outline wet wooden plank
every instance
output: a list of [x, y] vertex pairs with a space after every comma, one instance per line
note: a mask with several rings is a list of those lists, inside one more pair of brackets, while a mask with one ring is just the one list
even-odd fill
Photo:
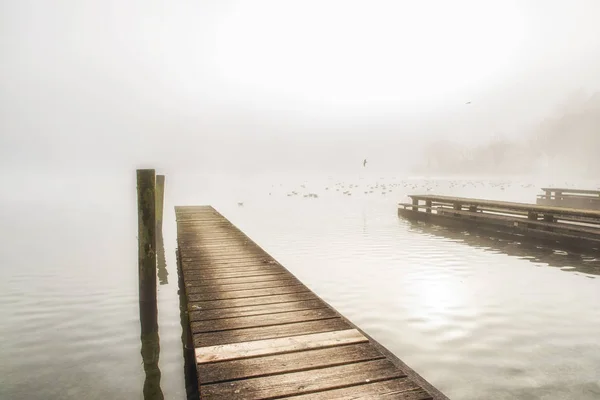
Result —
[[240, 380], [229, 382], [202, 385], [201, 394], [203, 399], [230, 399], [236, 397], [250, 400], [255, 399], [274, 398], [274, 397], [316, 392], [336, 388], [360, 384], [364, 382], [374, 382], [406, 376], [388, 360], [381, 359], [319, 369], [317, 374], [313, 370]]
[[[423, 400], [427, 394], [420, 387], [427, 384], [410, 369], [345, 320], [260, 247], [210, 207], [177, 207], [178, 261], [183, 277], [193, 343], [196, 350], [197, 368], [202, 398], [280, 398], [292, 396], [306, 396], [303, 398], [365, 398], [384, 397]], [[446, 399], [443, 395], [435, 399]], [[402, 378], [408, 374], [410, 379]]]
[[186, 286], [205, 287], [213, 287], [216, 285], [228, 285], [241, 283], [264, 282], [282, 280], [289, 278], [289, 274], [284, 273], [261, 275], [240, 276], [219, 278], [201, 278], [197, 275], [191, 273], [186, 276]]
[[197, 293], [213, 293], [245, 290], [264, 289], [282, 287], [286, 287], [294, 285], [301, 285], [301, 283], [296, 279], [288, 275], [283, 277], [282, 279], [276, 279], [265, 281], [225, 284], [221, 284], [220, 282], [216, 282], [212, 285], [206, 285], [200, 286], [192, 285], [188, 287], [187, 292], [188, 294]]
[[205, 321], [215, 319], [240, 317], [265, 314], [269, 314], [281, 312], [298, 311], [323, 308], [324, 304], [320, 300], [314, 299], [315, 300], [288, 302], [240, 307], [224, 309], [193, 311], [189, 313], [189, 317], [190, 321], [196, 321], [201, 320]]
[[[214, 363], [203, 363], [198, 365], [199, 378], [202, 384], [221, 382], [230, 380], [301, 371], [330, 366], [342, 365], [350, 363], [380, 359], [385, 357], [367, 342], [353, 344], [345, 344], [317, 349], [257, 357], [239, 359]], [[361, 334], [360, 339], [367, 340]], [[309, 344], [315, 342], [311, 340]]]
[[286, 270], [282, 269], [282, 267], [276, 264], [272, 264], [256, 261], [237, 264], [238, 263], [228, 263], [212, 264], [208, 265], [207, 261], [183, 261], [183, 272], [192, 272], [201, 274], [220, 273], [243, 273], [252, 270], [285, 272], [290, 273]]
[[227, 292], [197, 293], [188, 294], [188, 299], [193, 302], [213, 300], [233, 299], [238, 298], [253, 297], [274, 295], [296, 293], [309, 290], [303, 285], [299, 284], [297, 285], [282, 287], [250, 290], [243, 290]]
[[189, 306], [190, 310], [205, 310], [222, 309], [248, 306], [272, 304], [294, 301], [311, 300], [316, 299], [316, 297], [311, 291], [306, 291], [300, 292], [279, 295], [261, 296], [246, 298], [206, 301], [199, 301], [195, 302], [190, 300]]
[[314, 333], [318, 333], [349, 329], [350, 327], [347, 323], [340, 318], [329, 319], [263, 327], [250, 328], [217, 332], [201, 333], [193, 334], [194, 343], [195, 347], [201, 347], [221, 345], [225, 344], [277, 338]]
[[308, 321], [331, 319], [332, 318], [339, 318], [335, 312], [328, 308], [321, 308], [319, 309], [307, 310], [258, 315], [254, 316], [243, 316], [213, 320], [191, 322], [192, 333], [211, 332], [235, 329], [269, 326]]
[[335, 400], [376, 399], [382, 398], [392, 400], [428, 400], [433, 399], [431, 395], [407, 377], [371, 383], [364, 383], [359, 385], [338, 389], [323, 391], [306, 395], [293, 396], [285, 398], [292, 400]]
[[190, 252], [187, 252], [183, 255], [187, 258], [197, 262], [214, 262], [218, 260], [214, 265], [222, 264], [237, 263], [241, 264], [245, 264], [249, 262], [255, 262], [261, 258], [265, 258], [265, 254], [257, 252], [253, 253], [247, 252], [249, 253], [232, 254], [220, 256], [215, 255], [211, 255], [206, 253], [199, 252], [198, 254], [194, 254], [192, 259]]
[[195, 349], [196, 355], [196, 359], [199, 364], [261, 356], [308, 350], [329, 347], [368, 342], [368, 339], [356, 329], [345, 329], [341, 330], [317, 333], [251, 341], [232, 344], [232, 343], [221, 345], [199, 347]]
[[193, 265], [201, 265], [204, 267], [216, 269], [226, 265], [238, 267], [262, 265], [277, 265], [281, 267], [282, 266], [275, 261], [265, 260], [265, 256], [237, 259], [214, 258], [198, 257], [191, 255], [182, 255], [181, 261], [184, 263], [184, 268], [186, 263], [196, 263]]
[[[287, 275], [288, 273], [279, 269], [256, 268], [258, 269], [249, 269], [241, 271], [193, 271], [195, 270], [184, 271], [184, 274], [186, 282], [190, 281], [199, 280], [201, 281], [236, 279], [252, 278]], [[207, 281], [206, 284], [210, 284]]]

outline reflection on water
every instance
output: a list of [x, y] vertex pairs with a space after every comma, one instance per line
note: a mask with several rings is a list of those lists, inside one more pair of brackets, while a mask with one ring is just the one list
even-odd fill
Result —
[[143, 389], [144, 400], [160, 400], [165, 399], [160, 385], [161, 373], [159, 367], [160, 341], [158, 331], [155, 332], [151, 332], [141, 335], [141, 352], [144, 366], [145, 378]]
[[548, 246], [536, 244], [523, 238], [519, 238], [499, 232], [494, 236], [474, 230], [465, 230], [451, 227], [432, 225], [417, 221], [408, 221], [411, 225], [411, 231], [429, 235], [433, 235], [450, 239], [454, 241], [463, 243], [492, 252], [499, 252], [537, 263], [542, 263], [568, 271], [574, 271], [590, 275], [600, 276], [600, 259], [593, 254], [584, 254], [555, 249]]
[[[508, 183], [418, 180], [402, 181], [378, 177], [264, 176], [244, 179], [206, 173], [196, 176], [173, 173], [165, 201], [164, 235], [157, 238], [158, 285], [160, 344], [156, 335], [141, 341], [143, 364], [140, 359], [140, 324], [138, 290], [135, 183], [130, 170], [118, 175], [98, 175], [92, 180], [78, 176], [43, 177], [18, 189], [22, 177], [6, 176], [10, 189], [0, 195], [0, 399], [55, 400], [141, 400], [159, 390], [169, 399], [197, 398], [194, 352], [189, 335], [182, 289], [176, 282], [176, 228], [173, 205], [210, 203], [318, 294], [455, 400], [562, 399], [595, 400], [600, 399], [600, 279], [586, 279], [597, 275], [597, 260], [574, 256], [473, 235], [445, 236], [424, 230], [397, 217], [396, 206], [408, 193], [433, 191], [442, 194], [531, 202], [541, 186], [564, 186], [564, 182]], [[89, 190], [79, 189], [89, 181]], [[572, 267], [573, 274], [560, 271]], [[318, 198], [303, 195], [316, 192]], [[599, 186], [581, 183], [581, 187]]]

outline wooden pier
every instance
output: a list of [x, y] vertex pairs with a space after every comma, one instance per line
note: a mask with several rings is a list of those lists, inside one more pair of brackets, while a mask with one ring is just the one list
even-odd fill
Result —
[[368, 335], [338, 313], [214, 209], [208, 206], [176, 207], [179, 266], [183, 279], [195, 355], [200, 398], [205, 399], [337, 399], [376, 398], [416, 400], [448, 398]]
[[538, 205], [549, 206], [564, 207], [582, 209], [589, 209], [600, 210], [600, 190], [573, 189], [567, 188], [541, 188], [545, 193], [537, 196], [536, 202]]
[[545, 206], [532, 204], [446, 196], [428, 195], [411, 195], [412, 203], [399, 203], [398, 215], [409, 219], [490, 231], [495, 231], [517, 235], [523, 238], [539, 240], [560, 244], [565, 247], [587, 251], [600, 251], [600, 210], [579, 209]]

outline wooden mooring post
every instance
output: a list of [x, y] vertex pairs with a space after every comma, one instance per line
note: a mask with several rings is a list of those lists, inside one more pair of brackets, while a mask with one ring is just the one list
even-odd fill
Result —
[[166, 268], [166, 261], [163, 236], [163, 216], [164, 204], [165, 182], [165, 175], [156, 175], [156, 193], [155, 197], [156, 205], [155, 203], [156, 215], [156, 239], [158, 278], [160, 285], [168, 284], [168, 272]]
[[156, 177], [154, 169], [139, 169], [137, 173], [138, 227], [138, 263], [139, 285], [139, 307], [141, 331], [141, 352], [146, 378], [144, 382], [143, 392], [145, 400], [160, 400], [164, 399], [160, 384], [161, 373], [158, 365], [160, 349], [158, 330], [158, 316], [156, 283], [157, 279], [156, 236], [157, 226], [156, 215], [157, 211], [156, 204]]
[[140, 317], [143, 334], [158, 330], [157, 321], [156, 265], [156, 217], [155, 194], [155, 169], [137, 170], [138, 221], [138, 251], [139, 295]]

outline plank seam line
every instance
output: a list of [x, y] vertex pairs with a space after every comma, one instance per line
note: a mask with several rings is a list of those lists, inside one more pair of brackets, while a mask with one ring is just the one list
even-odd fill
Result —
[[[362, 333], [355, 328], [347, 327], [348, 328], [338, 329], [313, 333], [302, 333], [292, 334], [281, 337], [271, 337], [255, 339], [236, 343], [227, 343], [205, 346], [198, 346], [194, 347], [194, 350], [197, 363], [210, 363], [218, 361], [216, 360], [209, 360], [201, 362], [198, 361], [198, 352], [208, 352], [208, 349], [221, 348], [229, 346], [254, 345], [269, 341], [282, 342], [288, 341], [291, 339], [295, 341], [305, 341], [308, 337], [313, 339], [318, 336], [321, 340], [316, 342], [321, 346], [307, 348], [323, 348], [329, 345], [323, 344], [322, 337], [340, 334], [353, 334], [355, 337], [346, 338], [346, 343], [369, 343], [369, 339]], [[340, 339], [333, 343], [331, 346], [340, 345]], [[275, 354], [277, 353], [260, 353], [256, 355]], [[281, 354], [287, 350], [280, 350]], [[313, 345], [314, 345], [314, 342], [309, 342]], [[194, 339], [194, 343], [196, 343], [195, 338]]]
[[[282, 268], [275, 266], [268, 266], [257, 264], [247, 265], [243, 264], [239, 265], [223, 264], [223, 265], [207, 267], [207, 266], [201, 264], [199, 265], [187, 265], [183, 267], [183, 271], [188, 273], [193, 272], [199, 273], [203, 272], [210, 273], [234, 273], [236, 272], [243, 273], [248, 270], [254, 270], [255, 273], [267, 273], [272, 274], [277, 271], [282, 271], [278, 274], [285, 274], [292, 275], [290, 272]], [[183, 261], [187, 264], [197, 263], [197, 261]]]
[[[220, 254], [216, 254], [201, 256], [193, 255], [193, 257], [186, 254], [185, 250], [183, 253], [184, 258], [193, 258], [193, 261], [203, 261], [207, 262], [216, 261], [223, 263], [234, 262], [238, 262], [243, 263], [255, 260], [263, 264], [268, 265], [276, 265], [280, 264], [270, 263], [259, 260], [262, 256], [257, 254], [252, 254], [240, 256], [230, 257], [223, 257], [225, 256]], [[188, 261], [187, 259], [183, 261]]]
[[[289, 312], [309, 311], [323, 309], [328, 309], [330, 308], [323, 304], [310, 308], [303, 308], [299, 309], [289, 310], [270, 312], [263, 312], [256, 314], [243, 315], [228, 317], [220, 317], [204, 319], [191, 319], [190, 315], [190, 322], [194, 322], [211, 321], [225, 319], [238, 318], [253, 317], [257, 317], [261, 316], [279, 314]], [[207, 310], [194, 310], [195, 313], [201, 312]]]
[[[253, 288], [223, 289], [214, 288], [216, 290], [205, 290], [206, 285], [202, 286], [198, 285], [186, 285], [187, 288], [192, 289], [198, 288], [199, 289], [205, 289], [200, 293], [211, 293], [209, 292], [222, 293], [237, 292], [247, 290], [251, 290], [270, 289], [283, 287], [296, 286], [296, 285], [285, 284], [287, 283], [281, 284], [281, 283], [274, 286], [268, 286]], [[266, 282], [281, 282], [277, 280], [271, 281], [263, 281]], [[262, 282], [250, 282], [253, 283], [264, 283]], [[188, 293], [192, 294], [195, 292], [190, 292]], [[242, 285], [246, 283], [239, 284]], [[222, 285], [227, 285], [226, 283]], [[272, 284], [275, 285], [275, 283]], [[215, 285], [218, 286], [220, 285]]]
[[[188, 302], [190, 305], [190, 312], [195, 311], [218, 310], [229, 309], [234, 308], [245, 307], [247, 306], [235, 306], [221, 307], [205, 309], [201, 308], [194, 308], [191, 306], [198, 303], [207, 302], [205, 301]], [[269, 303], [256, 304], [252, 304], [253, 307], [255, 305], [258, 306], [264, 305], [281, 304], [293, 302], [312, 301], [319, 300], [311, 291], [310, 293], [315, 297], [311, 299], [308, 299], [288, 301]], [[281, 295], [267, 295], [265, 296], [255, 296], [258, 297], [263, 297], [268, 298], [277, 296]], [[219, 300], [207, 300], [210, 301], [221, 301]]]
[[[203, 278], [199, 277], [194, 274], [188, 274], [187, 278], [185, 279], [191, 281], [206, 280], [230, 279], [240, 279], [254, 277], [277, 277], [273, 279], [275, 280], [282, 276], [280, 275], [286, 275], [282, 273], [283, 274], [275, 274], [259, 275], [243, 276], [221, 277], [207, 278]], [[197, 285], [200, 286], [208, 286], [212, 284], [205, 284], [203, 285]], [[262, 280], [261, 280], [263, 282], [267, 282]]]
[[[200, 363], [195, 363], [198, 365], [214, 365], [233, 361], [254, 359], [263, 357], [276, 356], [319, 350], [335, 348], [340, 347], [340, 348], [365, 344], [373, 348], [373, 345], [367, 340], [346, 343], [326, 345], [318, 347], [283, 351], [273, 353], [253, 355], [241, 357], [222, 360], [208, 361]], [[374, 356], [372, 360], [360, 360], [354, 362], [370, 361], [382, 359], [386, 359], [386, 357], [376, 349], [374, 349], [378, 352], [378, 356]], [[344, 366], [344, 363], [340, 364]], [[243, 377], [238, 379], [244, 379]]]
[[[243, 330], [259, 328], [267, 327], [284, 326], [296, 324], [308, 322], [320, 321], [334, 319], [341, 319], [341, 317], [337, 316], [321, 317], [317, 317], [306, 320], [289, 322], [281, 323], [275, 323], [262, 325], [258, 325], [246, 327], [242, 327], [226, 328], [206, 331], [202, 331], [192, 330], [192, 334], [199, 335], [211, 333], [215, 333], [231, 331], [243, 331]], [[200, 322], [199, 320], [194, 322]]]
[[[266, 295], [258, 295], [254, 296], [232, 297], [219, 298], [202, 300], [196, 300], [192, 302], [211, 301], [229, 300], [238, 299], [243, 299], [259, 297], [263, 297]], [[290, 294], [301, 293], [310, 292], [312, 293], [307, 287], [306, 290], [290, 292], [280, 293], [276, 294], [278, 295]], [[192, 293], [188, 294], [186, 293], [188, 297], [193, 296], [198, 294], [200, 293]], [[259, 289], [252, 289], [255, 290], [261, 290]]]
[[241, 283], [269, 282], [273, 280], [277, 280], [283, 278], [283, 274], [277, 274], [275, 275], [250, 275], [236, 276], [234, 275], [230, 276], [207, 278], [199, 277], [194, 275], [186, 277], [186, 281], [193, 282], [216, 281], [218, 282], [211, 282], [192, 285], [187, 287], [202, 287], [206, 286], [209, 287], [213, 287], [219, 284], [219, 281], [223, 282], [223, 281], [227, 282], [232, 279], [258, 278], [265, 277], [275, 277], [266, 281], [260, 280], [241, 282], [221, 283], [221, 285]]
[[[306, 395], [335, 390], [353, 387], [386, 381], [391, 380], [404, 378], [408, 377], [405, 375], [400, 375], [384, 378], [373, 378], [368, 382], [364, 382], [349, 384], [335, 385], [327, 388], [314, 390], [302, 391], [301, 393], [297, 393], [282, 395], [263, 397], [260, 399], [268, 400], [272, 400], [286, 398], [291, 396]], [[213, 384], [208, 384], [206, 385], [200, 385], [203, 386], [209, 386]]]
[[229, 270], [234, 270], [238, 269], [242, 270], [250, 268], [270, 270], [279, 270], [290, 273], [284, 268], [278, 265], [271, 264], [271, 265], [255, 262], [248, 262], [244, 261], [237, 263], [226, 262], [222, 263], [213, 263], [201, 260], [181, 260], [184, 264], [184, 270], [214, 271]]
[[[287, 374], [321, 369], [346, 365], [350, 365], [358, 363], [385, 359], [384, 355], [381, 354], [377, 356], [367, 357], [358, 360], [341, 362], [343, 361], [335, 362], [330, 364], [312, 367], [298, 367], [298, 368], [282, 372], [275, 372], [249, 376], [245, 377], [227, 379], [223, 380], [201, 383], [202, 386], [213, 384], [241, 381], [249, 379], [260, 378]], [[315, 349], [308, 349], [293, 351], [278, 353], [275, 355], [282, 355], [305, 352], [309, 351], [356, 345], [358, 343], [351, 343], [337, 346], [328, 346]], [[265, 357], [265, 355], [261, 356], [254, 356], [232, 360], [227, 360], [219, 361], [209, 364], [224, 363], [222, 362], [244, 360], [256, 358]]]

